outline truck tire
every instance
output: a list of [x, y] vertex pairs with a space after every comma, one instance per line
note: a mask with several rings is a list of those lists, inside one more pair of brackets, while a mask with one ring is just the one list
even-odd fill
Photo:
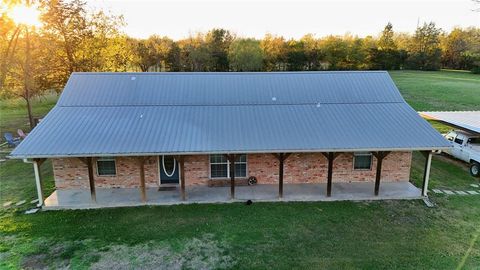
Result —
[[479, 177], [480, 175], [480, 163], [474, 162], [473, 161], [470, 167], [470, 174], [475, 177]]

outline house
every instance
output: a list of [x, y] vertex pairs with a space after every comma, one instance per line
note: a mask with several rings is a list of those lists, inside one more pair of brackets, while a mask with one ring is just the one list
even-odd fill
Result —
[[381, 186], [391, 182], [409, 185], [412, 151], [420, 151], [426, 155], [426, 167], [422, 195], [426, 197], [432, 150], [445, 149], [451, 145], [406, 103], [387, 72], [382, 71], [340, 72], [204, 73], [73, 73], [56, 105], [41, 122], [11, 154], [12, 158], [24, 159], [34, 164], [38, 194], [41, 205], [44, 201], [39, 166], [46, 159], [52, 160], [57, 195], [52, 195], [58, 205], [60, 193], [68, 199], [78, 193], [89, 194], [92, 203], [97, 202], [97, 191], [114, 193], [123, 190], [135, 190], [135, 199], [152, 204], [157, 193], [166, 192], [176, 200], [190, 200], [188, 189], [198, 187], [214, 196], [216, 190], [229, 190], [229, 198], [236, 198], [236, 190], [247, 184], [249, 177], [255, 177], [258, 188], [270, 186], [276, 198], [284, 196], [284, 183], [291, 185], [300, 184], [307, 189], [317, 184], [325, 188], [317, 193], [327, 199], [335, 194], [335, 183], [364, 183], [373, 197], [379, 195]]

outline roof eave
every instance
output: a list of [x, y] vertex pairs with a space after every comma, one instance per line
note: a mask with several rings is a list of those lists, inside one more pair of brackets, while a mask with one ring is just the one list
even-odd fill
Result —
[[346, 149], [309, 149], [291, 150], [263, 150], [237, 151], [239, 150], [231, 151], [226, 150], [224, 151], [201, 151], [179, 152], [141, 152], [133, 153], [135, 152], [127, 153], [102, 153], [68, 154], [50, 154], [44, 155], [40, 154], [30, 155], [12, 155], [6, 157], [13, 159], [51, 158], [64, 158], [87, 157], [98, 157], [113, 156], [118, 157], [123, 156], [128, 157], [149, 156], [172, 155], [197, 155], [220, 154], [248, 154], [271, 153], [310, 153], [333, 152], [364, 152], [387, 151], [425, 151], [446, 150], [451, 148], [451, 146], [441, 146], [437, 147], [433, 146], [431, 147], [398, 148], [368, 148]]

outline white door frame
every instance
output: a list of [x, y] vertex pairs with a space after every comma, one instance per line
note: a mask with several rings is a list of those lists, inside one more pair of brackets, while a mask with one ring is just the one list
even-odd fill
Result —
[[159, 186], [165, 187], [172, 186], [179, 186], [180, 182], [181, 174], [180, 166], [181, 166], [177, 159], [174, 157], [176, 163], [175, 167], [176, 165], [175, 169], [178, 170], [179, 180], [179, 182], [177, 183], [163, 183], [162, 185], [161, 176], [161, 164], [163, 168], [163, 164], [160, 163], [164, 161], [160, 159], [162, 159], [164, 155], [160, 155], [162, 156], [157, 156], [157, 166], [158, 174]]

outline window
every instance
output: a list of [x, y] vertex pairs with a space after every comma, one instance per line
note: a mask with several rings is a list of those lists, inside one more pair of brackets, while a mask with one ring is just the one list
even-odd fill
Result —
[[112, 176], [116, 175], [116, 167], [115, 158], [113, 157], [102, 157], [98, 159], [97, 160], [97, 172], [99, 176]]
[[468, 139], [468, 143], [473, 144], [480, 144], [480, 137], [476, 137], [478, 138], [470, 138]]
[[372, 154], [370, 153], [355, 153], [354, 156], [354, 170], [369, 170], [371, 169], [372, 161]]
[[459, 138], [459, 136], [457, 136], [454, 141], [456, 143], [462, 145], [463, 143], [463, 138]]
[[[211, 178], [230, 178], [230, 163], [225, 156], [220, 154], [221, 155], [210, 155], [210, 174]], [[245, 153], [240, 155], [236, 155], [235, 168], [235, 177], [246, 177], [247, 173], [247, 159]]]

